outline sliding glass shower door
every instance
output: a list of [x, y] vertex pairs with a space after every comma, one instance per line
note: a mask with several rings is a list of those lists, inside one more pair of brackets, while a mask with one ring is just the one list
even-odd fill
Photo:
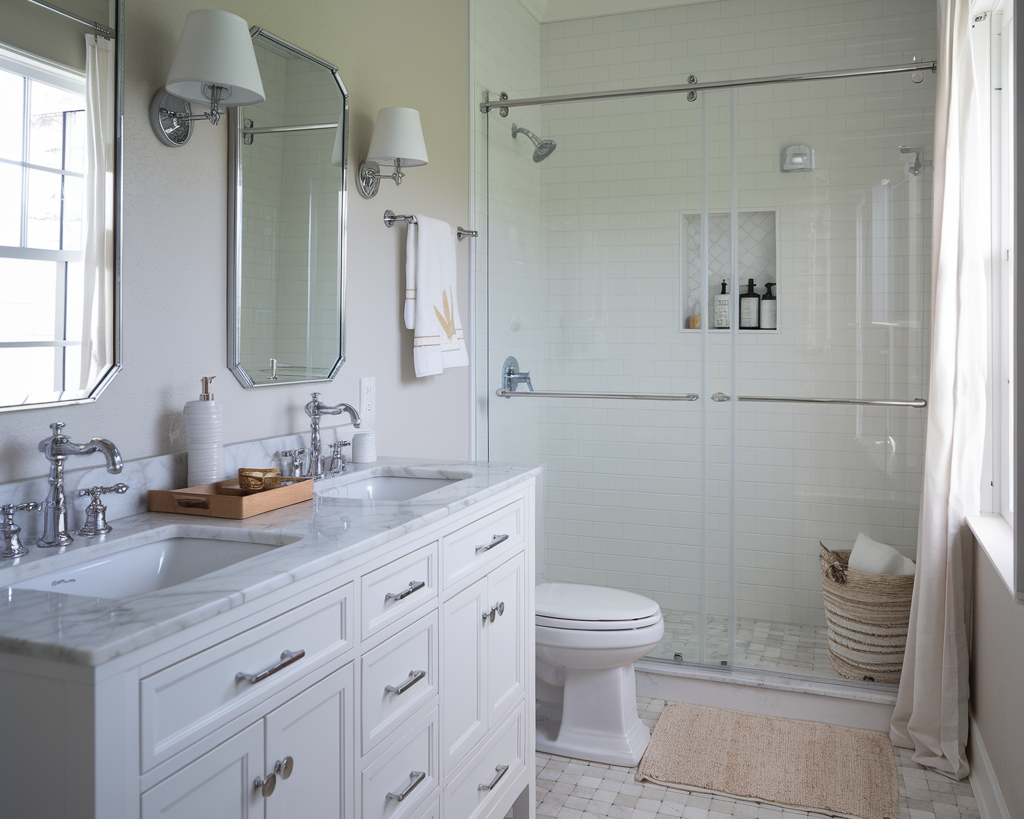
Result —
[[896, 81], [867, 77], [701, 92], [524, 106], [487, 114], [487, 246], [477, 268], [482, 290], [478, 326], [480, 458], [545, 464], [541, 579], [617, 587], [649, 596], [662, 606], [667, 632], [653, 659], [837, 679], [828, 661], [818, 556], [819, 544], [850, 549], [860, 532], [914, 554], [926, 412], [914, 399], [927, 395], [929, 242], [931, 113], [926, 94], [912, 95], [899, 77], [899, 114], [869, 114], [879, 99], [895, 95]]

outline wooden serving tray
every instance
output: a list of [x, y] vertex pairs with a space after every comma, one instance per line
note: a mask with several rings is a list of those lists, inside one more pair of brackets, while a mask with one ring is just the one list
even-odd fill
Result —
[[148, 507], [150, 511], [235, 519], [243, 519], [312, 499], [313, 493], [313, 480], [309, 478], [295, 479], [295, 483], [277, 488], [259, 491], [239, 488], [237, 477], [215, 483], [178, 490], [149, 490], [148, 495]]

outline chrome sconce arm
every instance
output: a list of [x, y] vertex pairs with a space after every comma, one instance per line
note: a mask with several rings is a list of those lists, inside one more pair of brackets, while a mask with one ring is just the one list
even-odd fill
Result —
[[380, 172], [380, 166], [378, 162], [370, 160], [364, 160], [360, 165], [359, 169], [358, 188], [361, 195], [365, 198], [373, 198], [379, 190], [380, 180], [385, 179], [392, 179], [396, 185], [400, 185], [405, 175], [402, 170], [402, 158], [395, 158], [393, 162], [394, 172], [390, 174], [384, 174]]

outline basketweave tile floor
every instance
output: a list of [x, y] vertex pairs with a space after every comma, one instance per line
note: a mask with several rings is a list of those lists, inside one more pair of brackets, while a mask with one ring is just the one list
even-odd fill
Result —
[[[703, 819], [821, 819], [828, 814], [781, 808], [635, 782], [635, 768], [604, 765], [537, 753], [537, 817], [542, 819]], [[977, 804], [968, 781], [955, 782], [937, 773], [925, 769], [911, 761], [911, 751], [895, 748], [900, 794], [900, 819], [979, 819]], [[652, 729], [666, 704], [664, 700], [637, 697], [638, 708], [642, 721]]]
[[[785, 673], [831, 680], [843, 680], [832, 667], [828, 657], [827, 629], [823, 626], [798, 625], [743, 618], [736, 618], [734, 667]], [[674, 659], [690, 663], [699, 662], [699, 616], [695, 613], [664, 609], [665, 634], [659, 647], [649, 655], [661, 659]], [[726, 616], [709, 615], [706, 642], [706, 663], [716, 665], [728, 660], [729, 622]]]

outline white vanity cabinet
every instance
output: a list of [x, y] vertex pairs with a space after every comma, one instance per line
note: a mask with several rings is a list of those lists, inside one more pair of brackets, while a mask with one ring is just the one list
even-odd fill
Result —
[[[141, 795], [141, 819], [234, 819], [353, 816], [351, 773], [353, 675], [351, 662], [276, 709], [260, 720]], [[272, 776], [273, 786], [255, 784]]]
[[[502, 819], [511, 808], [516, 819], [534, 819], [533, 657], [534, 481], [530, 479], [418, 525], [405, 524], [400, 535], [270, 591], [93, 667], [0, 652], [0, 688], [9, 699], [0, 751], [0, 816], [21, 819], [297, 819]], [[110, 617], [119, 616], [118, 602], [112, 600]], [[50, 596], [59, 615], [61, 596]], [[273, 775], [273, 791], [263, 785]]]

